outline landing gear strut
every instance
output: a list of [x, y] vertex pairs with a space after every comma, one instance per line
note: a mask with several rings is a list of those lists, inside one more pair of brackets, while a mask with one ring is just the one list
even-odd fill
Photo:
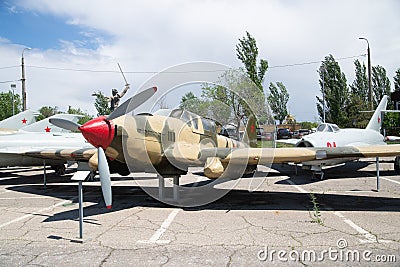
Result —
[[60, 164], [62, 165], [52, 165], [51, 167], [55, 172], [56, 174], [60, 176], [65, 175], [66, 171], [66, 168], [64, 164]]
[[322, 166], [311, 166], [312, 176], [312, 180], [316, 181], [323, 180], [324, 176], [324, 172], [323, 171]]

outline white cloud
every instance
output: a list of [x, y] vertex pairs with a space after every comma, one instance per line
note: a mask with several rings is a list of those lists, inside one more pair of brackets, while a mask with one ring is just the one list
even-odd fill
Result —
[[[76, 40], [60, 40], [60, 50], [43, 50], [36, 48], [26, 54], [27, 65], [96, 70], [117, 70], [116, 62], [120, 62], [125, 71], [158, 71], [175, 64], [191, 61], [213, 61], [238, 67], [242, 64], [236, 59], [235, 44], [248, 31], [256, 38], [261, 58], [267, 59], [272, 66], [321, 60], [330, 53], [337, 58], [365, 53], [366, 43], [357, 39], [361, 36], [367, 36], [371, 45], [372, 63], [381, 65], [385, 67], [391, 80], [396, 69], [400, 67], [398, 60], [400, 45], [398, 33], [400, 29], [400, 20], [397, 13], [400, 5], [397, 1], [195, 1], [93, 1], [32, 0], [18, 2], [18, 9], [25, 8], [32, 12], [48, 14], [60, 17], [67, 23], [81, 27], [83, 36], [92, 38], [97, 45], [96, 49], [88, 49]], [[123, 82], [119, 73], [97, 73], [62, 71], [28, 68], [27, 69], [28, 103], [31, 107], [38, 108], [43, 105], [56, 105], [65, 110], [68, 104], [80, 107], [94, 113], [93, 98], [89, 95], [95, 90], [101, 89], [108, 94], [111, 87], [122, 87]], [[311, 120], [316, 116], [315, 103], [315, 95], [319, 94], [317, 69], [319, 64], [293, 67], [269, 69], [266, 76], [265, 87], [271, 82], [282, 81], [290, 93], [290, 111], [296, 115], [298, 120]], [[22, 47], [1, 42], [1, 49], [8, 49], [7, 58], [1, 63], [13, 65], [18, 64]], [[339, 62], [350, 84], [353, 79], [353, 60], [344, 60]], [[145, 81], [149, 74], [127, 74], [128, 78], [135, 88]], [[9, 80], [9, 75], [19, 78], [19, 73], [7, 73], [1, 71], [0, 80]], [[110, 38], [99, 36], [98, 32], [102, 32]]]

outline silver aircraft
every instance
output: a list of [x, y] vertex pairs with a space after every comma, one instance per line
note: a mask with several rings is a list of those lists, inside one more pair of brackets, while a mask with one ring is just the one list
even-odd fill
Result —
[[[341, 129], [335, 124], [327, 123], [323, 123], [318, 126], [316, 132], [305, 136], [300, 139], [277, 140], [277, 142], [288, 143], [298, 147], [333, 148], [347, 148], [356, 146], [369, 147], [382, 146], [381, 150], [384, 151], [386, 145], [385, 141], [388, 140], [380, 133], [382, 121], [382, 112], [386, 110], [388, 99], [385, 94], [381, 100], [373, 115], [365, 129], [345, 128]], [[304, 169], [309, 169], [314, 171], [314, 175], [318, 176], [322, 179], [324, 174], [322, 170], [323, 166], [331, 166], [354, 160], [359, 158], [355, 153], [354, 156], [321, 160], [314, 160], [301, 162]], [[395, 169], [398, 170], [399, 160], [398, 155], [396, 158]]]
[[37, 111], [31, 110], [26, 110], [8, 118], [1, 121], [0, 122], [0, 134], [4, 134], [13, 133], [20, 129], [24, 127], [32, 124], [36, 122], [36, 117], [39, 113]]
[[[9, 131], [8, 134], [0, 134], [0, 167], [23, 166], [50, 166], [55, 170], [57, 174], [64, 174], [65, 170], [66, 159], [57, 156], [58, 151], [70, 151], [71, 153], [85, 149], [89, 149], [94, 148], [79, 133], [72, 133], [68, 130], [63, 129], [55, 126], [49, 122], [50, 118], [64, 119], [76, 123], [81, 116], [73, 114], [57, 114], [49, 118], [45, 119], [24, 127], [16, 131]], [[30, 152], [40, 150], [43, 155], [47, 155], [48, 150], [52, 150], [54, 154], [51, 159], [39, 156], [31, 157]]]

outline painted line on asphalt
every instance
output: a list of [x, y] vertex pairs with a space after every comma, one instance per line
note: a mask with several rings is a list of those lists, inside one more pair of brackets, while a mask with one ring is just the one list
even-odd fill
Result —
[[50, 210], [54, 208], [65, 204], [69, 202], [73, 201], [78, 198], [76, 196], [75, 198], [67, 200], [65, 200], [50, 206], [39, 210], [35, 212], [30, 213], [12, 220], [8, 222], [1, 224], [0, 227], [1, 228], [16, 222], [23, 220], [41, 213], [47, 210]]
[[310, 193], [308, 192], [302, 188], [298, 185], [293, 182], [292, 180], [288, 179], [289, 180], [285, 180], [290, 184], [293, 185], [296, 189], [302, 193]]
[[385, 177], [380, 177], [381, 179], [395, 183], [400, 185], [400, 182], [398, 181], [393, 180]]
[[[359, 234], [363, 235], [365, 239], [360, 239], [361, 244], [362, 243], [368, 243], [387, 242], [392, 242], [389, 240], [378, 240], [376, 236], [373, 235], [369, 232], [363, 228], [359, 226], [349, 219], [345, 217], [342, 213], [338, 211], [334, 211], [333, 213], [340, 218], [348, 225], [358, 232]], [[294, 181], [288, 180], [287, 181], [288, 183], [296, 187], [300, 192], [305, 193], [309, 193], [309, 192], [305, 190], [298, 185], [293, 182]]]
[[[400, 184], [400, 182], [395, 180], [390, 179], [382, 176], [379, 177], [379, 178], [384, 180], [398, 184]], [[371, 174], [366, 172], [362, 172], [365, 174], [371, 177], [375, 177], [376, 179], [376, 175]]]
[[141, 243], [148, 243], [155, 244], [153, 243], [160, 244], [167, 244], [171, 242], [170, 240], [159, 240], [171, 224], [174, 219], [181, 209], [174, 209], [164, 221], [161, 225], [160, 227], [153, 235], [149, 240], [140, 240], [136, 242]]
[[[48, 196], [31, 196], [29, 197], [7, 197], [9, 198], [5, 197], [0, 197], [0, 200], [11, 200], [28, 199], [44, 199], [48, 198], [49, 199], [54, 197]], [[57, 196], [57, 198], [63, 198], [70, 197], [72, 196]]]

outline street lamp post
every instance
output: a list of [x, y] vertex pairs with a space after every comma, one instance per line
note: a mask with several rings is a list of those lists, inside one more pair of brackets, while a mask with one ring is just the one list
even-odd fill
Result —
[[24, 58], [24, 52], [25, 50], [29, 50], [32, 48], [27, 47], [22, 50], [21, 64], [22, 70], [22, 76], [21, 80], [22, 84], [22, 93], [23, 111], [27, 110], [26, 109], [26, 94], [25, 75]]
[[368, 65], [368, 91], [369, 97], [368, 95], [370, 105], [370, 109], [373, 110], [372, 94], [371, 83], [371, 66], [370, 49], [369, 42], [367, 38], [363, 37], [359, 37], [360, 40], [365, 40], [367, 43], [367, 47]]
[[326, 112], [325, 95], [325, 91], [324, 76], [325, 68], [321, 66], [320, 70], [318, 71], [317, 71], [322, 77], [321, 76], [322, 80], [322, 94], [323, 100], [322, 98], [323, 112], [323, 123], [327, 122], [326, 121]]
[[14, 95], [15, 93], [14, 91], [16, 87], [16, 84], [11, 84], [12, 96], [12, 115], [15, 115], [14, 99]]

